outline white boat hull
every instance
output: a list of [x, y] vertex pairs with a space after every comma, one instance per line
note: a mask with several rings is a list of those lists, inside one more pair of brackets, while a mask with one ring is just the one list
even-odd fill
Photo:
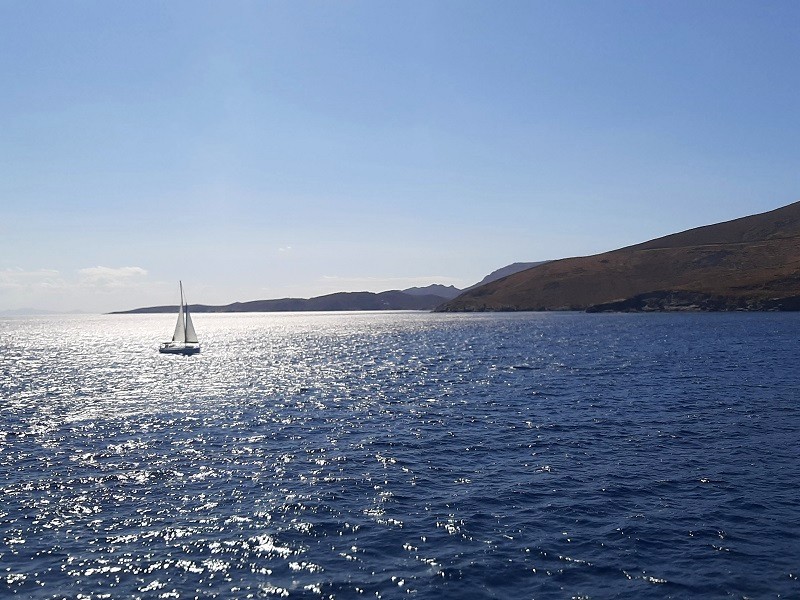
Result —
[[159, 353], [170, 354], [175, 354], [190, 355], [200, 353], [200, 345], [186, 345], [169, 342], [167, 343], [163, 343], [159, 348]]

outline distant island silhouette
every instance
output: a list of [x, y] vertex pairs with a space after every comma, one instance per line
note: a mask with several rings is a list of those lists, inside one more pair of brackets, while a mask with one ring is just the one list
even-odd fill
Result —
[[[440, 295], [406, 293], [399, 290], [378, 293], [368, 292], [341, 292], [307, 299], [299, 298], [290, 298], [236, 302], [225, 305], [213, 305], [193, 304], [188, 307], [194, 313], [250, 312], [334, 311], [379, 310], [431, 310], [448, 299]], [[177, 305], [148, 307], [125, 311], [118, 311], [110, 314], [165, 313], [178, 311]]]

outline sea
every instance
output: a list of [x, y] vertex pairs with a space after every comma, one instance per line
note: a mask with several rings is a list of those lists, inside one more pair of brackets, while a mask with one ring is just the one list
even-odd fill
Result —
[[188, 357], [158, 354], [158, 343], [171, 335], [176, 315], [124, 315], [9, 317], [0, 319], [0, 596], [36, 599], [183, 598], [421, 599], [800, 598], [800, 313], [626, 314], [539, 313], [437, 314], [418, 312], [195, 314], [194, 323], [203, 346], [201, 354]]

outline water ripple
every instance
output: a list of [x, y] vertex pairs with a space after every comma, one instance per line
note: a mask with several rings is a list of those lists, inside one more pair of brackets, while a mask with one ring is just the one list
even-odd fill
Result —
[[17, 318], [0, 320], [0, 492], [0, 591], [28, 598], [264, 598], [389, 598], [790, 597], [799, 596], [800, 498], [798, 372], [791, 367], [800, 349], [800, 317], [793, 315], [437, 315], [410, 313], [356, 313], [350, 314], [196, 315], [204, 353], [187, 359], [155, 353], [159, 333], [171, 330], [171, 315]]

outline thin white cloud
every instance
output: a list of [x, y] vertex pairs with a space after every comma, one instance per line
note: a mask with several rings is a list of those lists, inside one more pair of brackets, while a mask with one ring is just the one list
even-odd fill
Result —
[[149, 281], [147, 269], [134, 266], [113, 268], [113, 267], [96, 266], [65, 272], [45, 268], [30, 270], [19, 268], [0, 269], [0, 310], [29, 309], [38, 309], [54, 311], [70, 311], [74, 310], [102, 312], [132, 307], [156, 304], [167, 293], [163, 283]]
[[147, 272], [144, 268], [134, 266], [113, 268], [101, 266], [85, 268], [78, 270], [79, 285], [108, 288], [115, 288], [124, 287], [138, 283], [142, 277], [147, 276]]
[[28, 271], [18, 268], [0, 270], [0, 289], [13, 290], [19, 290], [37, 288], [51, 289], [64, 287], [65, 283], [61, 276], [59, 271], [51, 269], [40, 269]]

